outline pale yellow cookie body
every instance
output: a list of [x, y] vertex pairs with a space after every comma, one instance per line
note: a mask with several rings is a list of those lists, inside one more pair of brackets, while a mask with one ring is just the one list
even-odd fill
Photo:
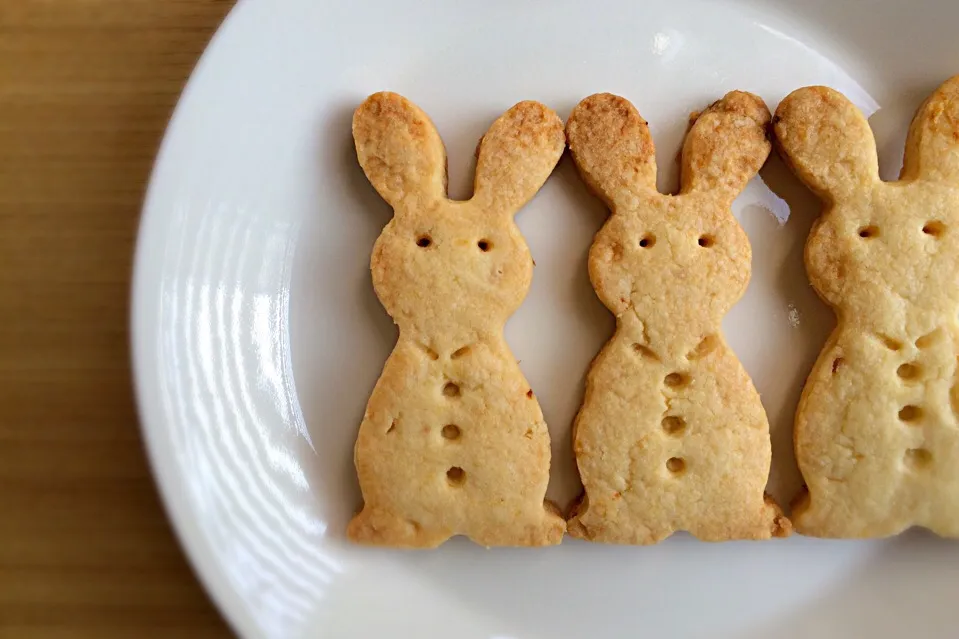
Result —
[[735, 91], [698, 116], [684, 144], [681, 194], [671, 197], [656, 192], [654, 149], [647, 125], [627, 100], [608, 94], [592, 95], [577, 106], [566, 126], [570, 147], [581, 174], [594, 191], [610, 206], [613, 214], [597, 235], [589, 255], [590, 278], [599, 297], [617, 317], [616, 333], [590, 367], [584, 401], [574, 426], [574, 450], [586, 493], [569, 520], [569, 534], [597, 542], [651, 545], [682, 529], [704, 540], [759, 539], [788, 534], [790, 524], [764, 492], [772, 457], [768, 424], [757, 391], [721, 335], [721, 319], [743, 293], [749, 280], [751, 254], [748, 239], [729, 209], [734, 198], [761, 166], [771, 150], [764, 131], [770, 113], [758, 97]]
[[403, 97], [383, 92], [369, 97], [355, 113], [353, 129], [359, 160], [372, 184], [394, 208], [395, 216], [375, 244], [371, 265], [375, 292], [400, 329], [398, 342], [371, 396], [355, 447], [355, 462], [365, 505], [348, 527], [348, 537], [355, 542], [398, 547], [433, 547], [460, 533], [485, 546], [536, 546], [560, 543], [565, 522], [544, 499], [549, 476], [550, 439], [538, 402], [503, 338], [504, 323], [525, 298], [532, 276], [532, 258], [512, 216], [539, 190], [561, 156], [565, 143], [561, 120], [550, 110], [534, 101], [517, 104], [493, 124], [479, 147], [474, 198], [461, 203], [446, 197], [445, 149], [428, 116]]
[[779, 107], [774, 125], [780, 151], [799, 177], [825, 200], [826, 207], [806, 243], [806, 265], [813, 286], [837, 313], [838, 324], [807, 380], [795, 421], [795, 454], [809, 491], [796, 503], [793, 520], [799, 533], [815, 536], [850, 538], [891, 536], [917, 524], [944, 536], [959, 537], [959, 389], [957, 385], [959, 279], [959, 77], [940, 87], [917, 112], [910, 131], [901, 179], [890, 184], [880, 181], [874, 138], [862, 113], [838, 92], [821, 86], [795, 90]]

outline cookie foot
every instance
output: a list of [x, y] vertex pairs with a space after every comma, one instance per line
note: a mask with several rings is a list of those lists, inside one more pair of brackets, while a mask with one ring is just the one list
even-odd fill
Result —
[[876, 512], [873, 517], [863, 511], [857, 512], [843, 509], [843, 514], [837, 516], [835, 508], [823, 508], [821, 504], [844, 503], [855, 503], [852, 499], [833, 496], [827, 498], [821, 497], [813, 500], [805, 486], [793, 501], [791, 521], [796, 531], [803, 536], [832, 539], [852, 539], [883, 538], [893, 536], [902, 532], [908, 527], [887, 518], [883, 512]]
[[350, 522], [347, 529], [347, 535], [350, 540], [357, 544], [403, 548], [435, 548], [450, 538], [451, 534], [447, 531], [428, 530], [422, 527], [418, 522], [401, 518], [394, 515], [364, 507]]
[[668, 527], [650, 528], [646, 524], [607, 516], [597, 516], [591, 513], [587, 497], [583, 496], [576, 500], [570, 508], [567, 529], [570, 536], [587, 541], [599, 543], [633, 545], [652, 545], [664, 540], [676, 531]]
[[793, 527], [789, 518], [787, 518], [778, 504], [770, 495], [764, 493], [764, 501], [766, 506], [767, 522], [771, 537], [778, 538], [782, 538], [789, 537], [792, 533]]
[[517, 526], [507, 529], [499, 527], [495, 529], [486, 529], [470, 534], [470, 538], [476, 543], [487, 547], [505, 546], [510, 547], [535, 547], [555, 545], [560, 544], [566, 531], [566, 523], [559, 513], [559, 509], [548, 500], [544, 505], [543, 518], [535, 523], [529, 523], [521, 527]]

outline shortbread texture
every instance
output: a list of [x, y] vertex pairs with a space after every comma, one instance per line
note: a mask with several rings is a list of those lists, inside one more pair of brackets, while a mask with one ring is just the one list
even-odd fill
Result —
[[795, 423], [795, 452], [807, 488], [794, 507], [795, 528], [804, 535], [840, 538], [886, 537], [918, 525], [947, 537], [959, 537], [959, 392], [957, 381], [959, 278], [959, 75], [945, 82], [917, 110], [909, 130], [900, 180], [893, 182], [880, 181], [875, 141], [865, 116], [837, 90], [819, 86], [802, 88], [789, 95], [777, 108], [774, 127], [778, 150], [797, 176], [823, 200], [824, 207], [807, 240], [805, 262], [812, 285], [836, 314], [838, 322], [806, 382]]
[[530, 252], [512, 217], [543, 186], [565, 149], [563, 123], [555, 113], [538, 102], [520, 102], [495, 121], [478, 147], [474, 194], [469, 201], [451, 201], [447, 196], [446, 154], [441, 139], [427, 115], [401, 95], [385, 92], [372, 95], [354, 112], [353, 131], [358, 160], [373, 186], [395, 211], [374, 247], [371, 264], [375, 293], [400, 330], [398, 341], [370, 398], [355, 446], [355, 463], [364, 501], [361, 512], [349, 523], [348, 536], [353, 542], [404, 548], [433, 548], [454, 535], [466, 535], [483, 546], [540, 546], [560, 543], [566, 525], [555, 507], [544, 501], [550, 468], [550, 438], [539, 404], [502, 335], [506, 319], [519, 307], [529, 288], [533, 265]]
[[768, 422], [758, 394], [742, 366], [723, 338], [721, 319], [744, 292], [750, 276], [751, 251], [747, 236], [731, 213], [730, 204], [765, 162], [771, 148], [765, 133], [771, 115], [761, 99], [746, 92], [732, 92], [695, 117], [683, 145], [680, 194], [672, 196], [657, 192], [654, 148], [647, 124], [630, 102], [612, 94], [600, 94], [585, 98], [575, 109], [567, 124], [568, 142], [577, 167], [588, 185], [612, 209], [610, 218], [596, 236], [589, 255], [589, 277], [600, 299], [617, 318], [615, 334], [595, 359], [588, 374], [584, 401], [574, 424], [574, 452], [585, 490], [568, 523], [570, 535], [597, 542], [651, 545], [682, 529], [703, 540], [765, 539], [788, 534], [791, 526], [777, 505], [764, 493], [772, 457]]

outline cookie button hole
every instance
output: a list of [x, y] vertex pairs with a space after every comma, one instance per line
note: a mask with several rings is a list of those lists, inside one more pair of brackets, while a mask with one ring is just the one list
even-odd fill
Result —
[[678, 372], [674, 372], [667, 375], [664, 380], [665, 385], [671, 388], [681, 388], [687, 386], [690, 380], [688, 375]]
[[486, 239], [481, 239], [483, 240], [478, 241], [477, 245], [479, 249], [483, 252], [489, 252], [492, 248], [492, 242]]
[[654, 246], [656, 242], [656, 237], [652, 234], [647, 234], [639, 241], [639, 246], [643, 248], [650, 248]]
[[441, 432], [444, 439], [451, 440], [456, 440], [460, 438], [461, 434], [461, 429], [457, 426], [453, 424], [449, 424], [444, 426]]
[[679, 416], [671, 415], [669, 416], [665, 416], [662, 421], [662, 426], [666, 434], [675, 436], [680, 434], [685, 430], [686, 424], [684, 419]]
[[908, 423], [915, 422], [922, 418], [923, 412], [919, 406], [912, 405], [906, 405], [900, 409], [898, 416], [901, 421]]
[[447, 397], [459, 397], [461, 393], [460, 387], [456, 384], [452, 382], [447, 382], [444, 386], [442, 390], [443, 395]]
[[905, 450], [904, 461], [908, 466], [918, 469], [928, 467], [932, 462], [932, 455], [930, 451], [922, 448]]
[[416, 245], [421, 248], [429, 248], [432, 244], [432, 238], [428, 235], [420, 235], [416, 241]]
[[879, 236], [880, 231], [878, 227], [873, 225], [859, 228], [858, 235], [862, 238], [867, 239], [871, 239]]
[[686, 466], [684, 459], [677, 457], [672, 457], [666, 461], [666, 467], [669, 472], [675, 475], [679, 475], [685, 472]]
[[938, 221], [930, 221], [922, 229], [924, 234], [937, 238], [941, 236], [945, 232], [946, 228], [942, 222]]
[[705, 248], [709, 248], [713, 246], [715, 242], [714, 236], [708, 235], [704, 235], [698, 238], [698, 246]]
[[904, 363], [898, 367], [897, 372], [898, 377], [904, 380], [916, 380], [920, 375], [920, 369], [917, 365], [910, 363]]
[[462, 468], [458, 467], [452, 467], [446, 472], [447, 480], [451, 486], [461, 486], [465, 482], [466, 474]]

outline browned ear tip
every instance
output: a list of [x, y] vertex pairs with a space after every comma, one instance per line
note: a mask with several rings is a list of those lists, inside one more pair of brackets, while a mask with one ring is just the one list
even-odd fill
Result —
[[755, 95], [742, 91], [732, 91], [703, 110], [687, 133], [683, 146], [680, 193], [721, 189], [725, 197], [733, 197], [741, 191], [765, 162], [771, 149], [766, 130], [771, 117], [768, 109], [762, 99]]
[[624, 98], [608, 93], [599, 93], [585, 98], [573, 109], [566, 126], [567, 140], [574, 162], [590, 188], [613, 209], [615, 202], [629, 200], [637, 192], [655, 191], [656, 171], [654, 146], [647, 124], [633, 104]]
[[358, 106], [354, 112], [352, 123], [352, 130], [355, 138], [362, 138], [369, 134], [372, 127], [381, 126], [375, 123], [395, 118], [401, 114], [411, 112], [415, 107], [411, 102], [401, 95], [387, 91], [382, 91], [370, 95]]
[[[735, 90], [728, 93], [721, 99], [713, 103], [700, 114], [696, 114], [696, 119], [701, 115], [707, 113], [714, 113], [727, 114], [752, 120], [762, 130], [766, 142], [770, 144], [772, 137], [771, 124], [772, 116], [766, 103], [758, 96], [748, 92]], [[696, 120], [691, 120], [694, 125]]]
[[[620, 123], [620, 127], [624, 132], [628, 128], [634, 126], [646, 127], [647, 124], [633, 104], [624, 98], [610, 93], [598, 93], [583, 99], [573, 110], [567, 122], [566, 129], [567, 138], [571, 139], [578, 136], [582, 132], [588, 139], [592, 137], [589, 130], [597, 127], [614, 123]], [[587, 119], [594, 124], [587, 129], [584, 125]]]
[[748, 118], [765, 128], [772, 118], [770, 112], [763, 99], [752, 93], [741, 91], [731, 91], [720, 100], [706, 109]]
[[513, 215], [532, 198], [549, 177], [566, 148], [563, 122], [552, 109], [536, 101], [524, 101], [516, 104], [496, 120], [482, 138], [479, 143], [472, 201], [502, 213]]
[[783, 126], [787, 126], [794, 118], [808, 116], [812, 111], [825, 105], [832, 107], [844, 108], [848, 101], [841, 93], [829, 87], [817, 85], [799, 88], [791, 92], [780, 102], [775, 111], [773, 122], [777, 134]]
[[840, 92], [825, 86], [810, 86], [795, 90], [784, 98], [776, 109], [773, 128], [777, 150], [799, 179], [827, 202], [851, 196], [855, 191], [879, 182], [877, 152], [874, 137], [868, 122], [861, 110]]
[[946, 80], [927, 98], [919, 108], [914, 116], [912, 126], [917, 124], [933, 132], [959, 141], [959, 123], [953, 113], [958, 110], [955, 105], [959, 102], [959, 74]]
[[385, 111], [388, 113], [393, 110], [397, 110], [402, 108], [408, 103], [407, 99], [400, 95], [389, 91], [381, 91], [370, 95], [358, 106], [354, 113], [354, 122], [359, 118], [366, 115], [375, 116], [379, 116]]
[[[823, 102], [839, 102], [832, 94], [836, 91], [824, 86], [810, 86], [797, 89], [789, 94], [779, 103], [771, 120], [770, 126], [772, 130], [774, 144], [779, 154], [789, 163], [790, 159], [787, 146], [791, 136], [798, 134], [806, 135], [805, 127], [809, 127], [809, 119], [814, 116], [817, 109]], [[803, 131], [793, 131], [797, 127], [802, 127]], [[840, 99], [844, 99], [841, 95], [837, 94]]]
[[937, 87], [918, 108], [913, 116], [906, 142], [903, 167], [899, 179], [908, 181], [922, 178], [931, 181], [945, 182], [955, 185], [959, 180], [959, 118], [959, 76], [952, 76]]
[[425, 194], [431, 198], [445, 197], [445, 149], [430, 119], [418, 106], [399, 94], [385, 91], [371, 94], [356, 109], [351, 125], [358, 160], [369, 180], [383, 198], [396, 208], [411, 193]]
[[959, 93], [959, 73], [947, 79], [937, 88], [936, 93], [945, 94], [950, 96], [954, 96]]
[[562, 120], [555, 111], [539, 101], [527, 100], [516, 104], [508, 111], [516, 117], [530, 124], [544, 124], [554, 127], [563, 128], [563, 124]]
[[522, 101], [510, 108], [505, 115], [508, 125], [503, 129], [504, 134], [514, 135], [520, 145], [524, 147], [541, 146], [545, 147], [554, 146], [561, 146], [565, 148], [566, 141], [563, 122], [556, 112], [542, 103], [535, 101]]

